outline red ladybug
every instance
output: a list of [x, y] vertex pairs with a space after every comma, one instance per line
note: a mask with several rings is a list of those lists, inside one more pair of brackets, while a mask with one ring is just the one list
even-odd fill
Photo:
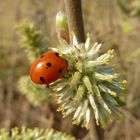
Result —
[[30, 71], [30, 76], [32, 81], [37, 84], [47, 84], [47, 85], [62, 77], [67, 71], [68, 69], [68, 63], [64, 58], [60, 57], [58, 53], [54, 52], [50, 52], [46, 54], [41, 56], [41, 57], [36, 59], [31, 66]]

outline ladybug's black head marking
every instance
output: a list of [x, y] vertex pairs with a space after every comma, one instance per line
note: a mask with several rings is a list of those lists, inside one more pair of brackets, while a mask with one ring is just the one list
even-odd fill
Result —
[[58, 72], [60, 75], [62, 73], [62, 69], [59, 69]]
[[40, 80], [43, 82], [45, 82], [45, 79], [42, 77], [40, 77]]
[[49, 62], [46, 64], [48, 67], [51, 67], [52, 64]]
[[55, 55], [58, 56], [59, 56], [59, 53], [56, 52]]

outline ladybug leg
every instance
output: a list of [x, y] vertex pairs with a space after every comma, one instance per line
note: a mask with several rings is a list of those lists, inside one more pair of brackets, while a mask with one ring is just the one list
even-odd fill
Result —
[[63, 76], [63, 78], [66, 78], [66, 76]]
[[71, 102], [72, 100], [73, 102], [73, 98], [72, 97], [69, 98]]
[[49, 85], [46, 85], [46, 88], [49, 88]]

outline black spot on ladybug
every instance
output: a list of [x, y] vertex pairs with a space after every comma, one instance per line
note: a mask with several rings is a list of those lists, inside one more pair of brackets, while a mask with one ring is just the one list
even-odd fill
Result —
[[40, 77], [40, 80], [43, 82], [45, 82], [45, 79], [42, 77]]
[[52, 64], [49, 62], [46, 64], [48, 67], [51, 67]]
[[40, 58], [43, 58], [44, 56], [45, 55], [41, 55]]
[[62, 69], [60, 69], [57, 71], [61, 74], [62, 73]]
[[55, 53], [56, 56], [59, 56], [59, 53]]

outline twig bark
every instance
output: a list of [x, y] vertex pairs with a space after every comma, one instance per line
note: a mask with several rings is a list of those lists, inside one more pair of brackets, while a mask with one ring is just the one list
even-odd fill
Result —
[[103, 133], [103, 129], [99, 126], [96, 125], [94, 117], [92, 117], [91, 120], [90, 130], [90, 134], [91, 140], [103, 140], [104, 139], [103, 136], [104, 138]]
[[[69, 31], [70, 35], [72, 31], [75, 33], [77, 38], [79, 42], [85, 42], [85, 35], [83, 23], [82, 11], [81, 6], [81, 0], [64, 0], [65, 2], [65, 6], [67, 14], [68, 19]], [[70, 39], [71, 41], [71, 36]]]
[[[66, 11], [68, 19], [69, 32], [71, 37], [71, 32], [73, 31], [75, 33], [79, 43], [81, 43], [85, 42], [85, 35], [83, 23], [82, 11], [81, 4], [81, 0], [64, 0], [65, 4]], [[91, 121], [90, 134], [91, 140], [103, 140], [103, 130], [98, 126], [96, 126], [94, 118]], [[70, 41], [72, 44], [72, 38], [70, 37]]]

